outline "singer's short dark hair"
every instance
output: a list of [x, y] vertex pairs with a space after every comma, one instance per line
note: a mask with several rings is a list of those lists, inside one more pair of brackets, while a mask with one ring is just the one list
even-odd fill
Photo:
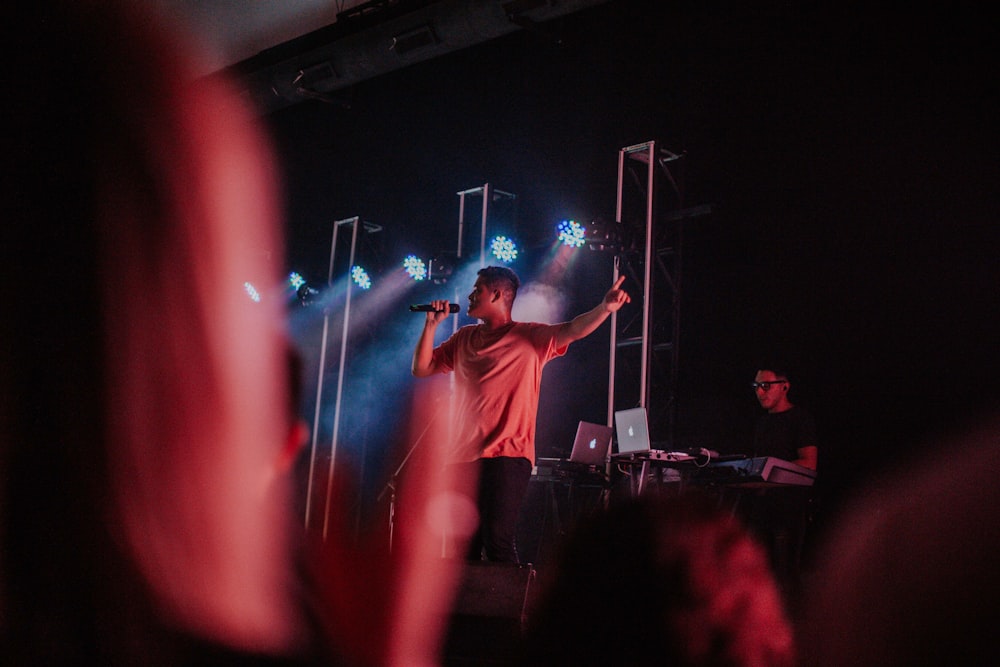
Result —
[[509, 268], [501, 266], [490, 266], [482, 268], [478, 271], [478, 275], [483, 279], [485, 285], [492, 289], [500, 289], [510, 291], [512, 301], [515, 297], [520, 286], [520, 281], [516, 273]]

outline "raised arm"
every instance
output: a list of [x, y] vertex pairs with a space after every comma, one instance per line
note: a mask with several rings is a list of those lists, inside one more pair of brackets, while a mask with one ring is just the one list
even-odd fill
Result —
[[591, 310], [579, 315], [572, 320], [563, 324], [557, 338], [557, 344], [561, 347], [585, 337], [597, 329], [611, 313], [618, 311], [624, 304], [630, 302], [630, 296], [620, 288], [626, 276], [619, 276], [600, 304]]
[[435, 300], [430, 302], [436, 310], [426, 313], [425, 322], [415, 349], [411, 366], [411, 373], [417, 377], [427, 377], [439, 372], [433, 358], [434, 339], [437, 325], [449, 316], [449, 302], [445, 300]]

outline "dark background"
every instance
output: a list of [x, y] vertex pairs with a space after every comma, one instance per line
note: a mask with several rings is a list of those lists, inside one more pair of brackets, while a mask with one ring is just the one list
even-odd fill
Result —
[[[364, 82], [340, 93], [345, 105], [309, 101], [266, 115], [287, 180], [288, 264], [312, 281], [325, 281], [333, 221], [358, 215], [384, 226], [378, 248], [388, 267], [412, 250], [424, 257], [455, 244], [459, 191], [486, 183], [517, 195], [521, 233], [542, 235], [561, 219], [614, 218], [618, 149], [649, 140], [683, 155], [684, 204], [712, 206], [713, 214], [685, 226], [677, 431], [683, 436], [739, 452], [759, 409], [749, 388], [759, 356], [780, 353], [793, 369], [795, 400], [816, 414], [821, 440], [821, 481], [831, 507], [847, 492], [971, 423], [997, 403], [997, 164], [997, 77], [986, 61], [993, 36], [985, 15], [953, 6], [893, 11], [870, 6], [773, 4], [735, 10], [706, 5], [616, 0], [562, 18], [535, 31], [523, 31]], [[577, 345], [547, 369], [539, 418], [539, 455], [551, 455], [569, 444], [578, 419], [604, 421], [607, 378], [588, 366], [607, 362], [606, 338]], [[598, 303], [611, 274], [596, 254], [576, 277], [571, 306], [579, 311]], [[421, 317], [392, 311], [391, 324], [370, 331], [373, 347], [402, 346], [408, 355], [419, 331]], [[369, 437], [367, 483], [377, 490], [386, 481], [401, 429]], [[400, 419], [381, 422], [403, 422], [407, 396], [420, 388], [408, 382], [408, 357], [401, 356], [390, 408]], [[300, 337], [309, 362], [315, 361], [315, 328]], [[372, 399], [372, 387], [356, 394]]]

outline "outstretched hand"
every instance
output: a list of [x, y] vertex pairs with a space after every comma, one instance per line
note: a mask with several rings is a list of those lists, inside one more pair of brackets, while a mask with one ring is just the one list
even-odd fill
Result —
[[630, 297], [625, 291], [620, 289], [625, 277], [621, 275], [614, 283], [601, 302], [591, 310], [579, 315], [569, 322], [563, 324], [556, 340], [559, 346], [564, 346], [589, 335], [608, 318], [609, 314], [617, 311], [626, 303], [630, 302]]
[[606, 311], [610, 313], [618, 311], [625, 303], [629, 303], [631, 299], [627, 292], [620, 288], [625, 279], [624, 275], [621, 274], [606, 294], [603, 301]]

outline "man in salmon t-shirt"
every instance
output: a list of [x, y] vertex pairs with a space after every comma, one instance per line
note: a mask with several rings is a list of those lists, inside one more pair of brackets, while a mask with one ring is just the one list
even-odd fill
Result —
[[458, 467], [459, 479], [479, 479], [477, 499], [479, 527], [470, 544], [469, 559], [518, 563], [515, 540], [518, 515], [535, 457], [534, 438], [542, 369], [549, 360], [566, 352], [569, 344], [591, 333], [631, 298], [620, 287], [625, 278], [620, 276], [599, 305], [568, 322], [553, 324], [513, 322], [510, 314], [521, 281], [510, 268], [492, 266], [481, 269], [469, 298], [468, 315], [480, 320], [480, 324], [464, 326], [435, 349], [434, 342], [436, 327], [449, 316], [449, 302], [441, 299], [430, 302], [436, 311], [428, 313], [413, 356], [412, 374], [423, 378], [439, 373], [454, 372], [457, 395], [454, 449], [450, 463]]

